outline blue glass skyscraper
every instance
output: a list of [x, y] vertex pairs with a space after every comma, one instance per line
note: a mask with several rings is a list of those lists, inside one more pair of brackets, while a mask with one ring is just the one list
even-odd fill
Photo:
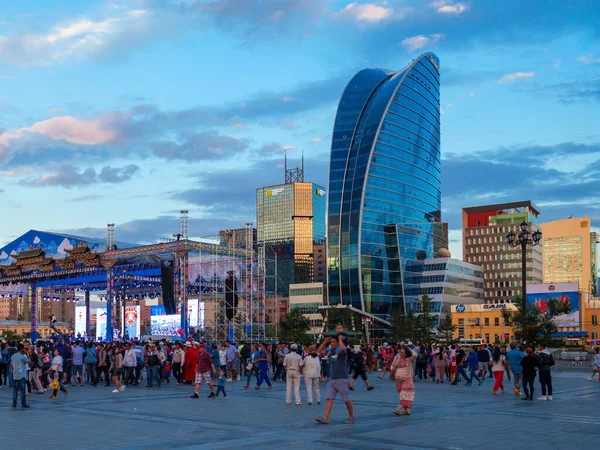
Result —
[[339, 103], [333, 132], [329, 184], [328, 215], [328, 296], [330, 304], [346, 304], [386, 320], [394, 307], [413, 308], [419, 292], [418, 286], [411, 284], [405, 270], [407, 261], [433, 258], [436, 238], [440, 234], [441, 224], [439, 60], [432, 52], [420, 56], [399, 72], [377, 69], [365, 69], [356, 74], [348, 84]]

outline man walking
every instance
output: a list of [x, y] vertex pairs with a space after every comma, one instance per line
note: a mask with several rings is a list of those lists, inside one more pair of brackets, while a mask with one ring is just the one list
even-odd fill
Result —
[[123, 364], [125, 371], [125, 385], [138, 385], [137, 379], [135, 375], [135, 370], [138, 364], [137, 357], [137, 353], [132, 347], [131, 343], [125, 343], [125, 351], [123, 359]]
[[522, 382], [522, 371], [521, 360], [525, 357], [525, 353], [521, 352], [517, 347], [517, 343], [514, 342], [510, 344], [511, 350], [507, 353], [506, 357], [509, 363], [511, 371], [513, 375], [513, 381], [514, 385], [513, 390], [516, 396], [522, 396], [521, 390]]
[[286, 385], [286, 404], [291, 405], [291, 395], [292, 387], [294, 390], [295, 401], [297, 406], [302, 406], [300, 395], [300, 381], [303, 364], [302, 357], [296, 352], [299, 347], [295, 343], [290, 346], [292, 351], [285, 356], [283, 363], [283, 365], [287, 374]]
[[82, 387], [84, 386], [83, 379], [83, 373], [84, 355], [85, 351], [78, 340], [75, 345], [72, 349], [72, 355], [73, 377], [73, 387], [77, 386], [77, 380], [79, 379], [80, 386]]
[[465, 380], [469, 380], [469, 376], [465, 373], [466, 352], [462, 348], [460, 344], [456, 344], [456, 349], [455, 354], [456, 358], [457, 370], [456, 376], [454, 380], [451, 384], [456, 386], [461, 380], [461, 374]]
[[149, 351], [145, 359], [146, 364], [147, 368], [147, 388], [152, 388], [154, 384], [155, 379], [157, 383], [157, 387], [161, 387], [161, 379], [158, 370], [159, 365], [160, 367], [160, 358], [154, 343], [151, 343]]
[[[317, 422], [324, 424], [329, 424], [329, 419], [333, 405], [333, 401], [337, 395], [339, 393], [346, 406], [349, 415], [348, 419], [343, 423], [348, 424], [353, 424], [354, 420], [353, 405], [349, 398], [348, 379], [348, 367], [347, 348], [344, 342], [344, 336], [340, 334], [335, 338], [328, 338], [323, 342], [319, 348], [320, 355], [329, 355], [330, 367], [330, 377], [327, 386], [327, 399], [324, 416], [321, 418], [316, 418]], [[328, 350], [328, 345], [332, 346]]]
[[199, 391], [202, 380], [206, 381], [210, 390], [210, 394], [207, 398], [215, 398], [215, 395], [213, 391], [214, 386], [211, 382], [211, 371], [214, 375], [216, 373], [216, 369], [213, 363], [212, 355], [206, 351], [205, 345], [201, 345], [199, 348], [199, 352], [197, 361], [195, 379], [195, 392], [190, 398], [199, 398]]
[[11, 358], [11, 362], [13, 377], [13, 403], [12, 407], [16, 409], [18, 395], [20, 389], [21, 397], [21, 403], [23, 408], [29, 408], [26, 402], [27, 378], [27, 369], [29, 360], [25, 353], [25, 348], [23, 344], [18, 344], [17, 351]]
[[227, 374], [227, 381], [231, 382], [235, 377], [239, 382], [238, 361], [239, 353], [236, 347], [232, 345], [228, 339], [226, 342], [226, 348]]

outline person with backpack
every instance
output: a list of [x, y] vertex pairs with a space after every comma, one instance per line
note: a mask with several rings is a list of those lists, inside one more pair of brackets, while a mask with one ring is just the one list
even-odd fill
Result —
[[539, 362], [539, 380], [541, 385], [542, 395], [539, 399], [544, 401], [547, 400], [551, 402], [553, 390], [552, 386], [551, 367], [555, 365], [555, 362], [552, 355], [545, 344], [540, 344], [538, 348], [540, 352], [538, 356]]
[[98, 363], [97, 354], [97, 350], [93, 344], [88, 344], [90, 345], [86, 345], [86, 349], [85, 358], [87, 368], [88, 380], [94, 387], [97, 385], [97, 367]]
[[156, 351], [156, 347], [154, 343], [149, 343], [149, 350], [146, 355], [145, 360], [147, 368], [147, 382], [146, 387], [151, 389], [154, 385], [154, 379], [157, 383], [157, 387], [161, 387], [161, 380], [159, 374], [158, 369], [161, 364], [159, 353]]
[[38, 353], [39, 349], [33, 348], [33, 346], [29, 348], [29, 352], [28, 356], [29, 360], [29, 372], [28, 377], [33, 391], [35, 388], [35, 393], [40, 394], [46, 392], [41, 383], [40, 378], [42, 363], [41, 359]]

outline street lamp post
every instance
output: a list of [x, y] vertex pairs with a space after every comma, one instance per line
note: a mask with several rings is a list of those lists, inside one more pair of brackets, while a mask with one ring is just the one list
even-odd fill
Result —
[[527, 321], [526, 317], [527, 313], [526, 291], [526, 268], [526, 254], [528, 245], [532, 247], [538, 245], [540, 242], [542, 237], [542, 233], [539, 229], [531, 233], [529, 230], [529, 224], [524, 221], [520, 225], [520, 231], [518, 235], [511, 231], [506, 236], [506, 240], [509, 245], [514, 248], [520, 246], [521, 248], [521, 264], [522, 298], [522, 310], [521, 314], [522, 330], [522, 339], [523, 343], [526, 343], [527, 337]]

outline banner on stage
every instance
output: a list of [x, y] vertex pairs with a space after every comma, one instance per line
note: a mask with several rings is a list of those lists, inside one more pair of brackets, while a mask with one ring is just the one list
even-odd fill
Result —
[[84, 337], [87, 331], [86, 328], [86, 306], [76, 306], [75, 311], [75, 335]]
[[96, 340], [103, 340], [106, 338], [107, 318], [107, 312], [106, 308], [98, 308], [96, 314]]
[[136, 338], [140, 337], [140, 308], [139, 304], [134, 306], [127, 306], [124, 311], [124, 326], [126, 335], [130, 339], [135, 337]]

